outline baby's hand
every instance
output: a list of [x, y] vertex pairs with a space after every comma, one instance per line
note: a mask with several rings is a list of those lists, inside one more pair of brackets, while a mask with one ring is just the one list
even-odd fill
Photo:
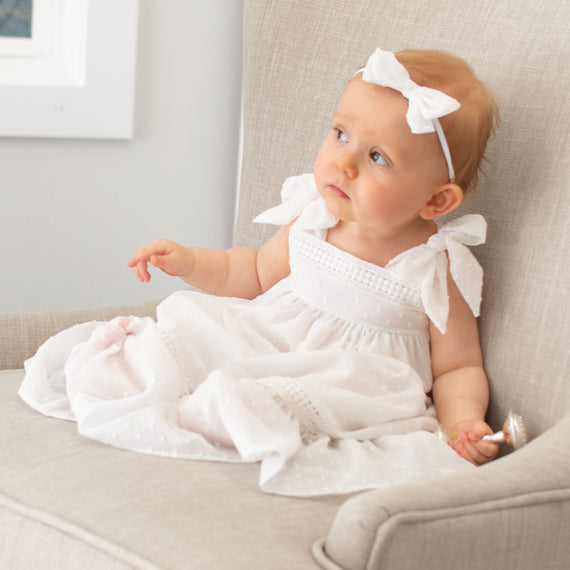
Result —
[[181, 277], [190, 273], [193, 265], [193, 256], [190, 249], [170, 240], [163, 239], [159, 239], [151, 242], [145, 246], [139, 249], [133, 257], [128, 263], [129, 267], [133, 268], [136, 275], [142, 283], [150, 281], [151, 276], [148, 270], [148, 263], [160, 269], [169, 275]]
[[495, 458], [498, 452], [498, 444], [496, 443], [482, 441], [482, 438], [493, 433], [490, 427], [484, 421], [473, 421], [469, 422], [463, 422], [455, 426], [449, 439], [448, 443], [460, 456], [476, 465], [480, 465], [488, 462]]

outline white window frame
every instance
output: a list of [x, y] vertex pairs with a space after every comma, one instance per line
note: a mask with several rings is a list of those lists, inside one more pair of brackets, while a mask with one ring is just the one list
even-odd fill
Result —
[[0, 136], [123, 139], [128, 139], [133, 136], [138, 0], [33, 0], [32, 38], [0, 38]]

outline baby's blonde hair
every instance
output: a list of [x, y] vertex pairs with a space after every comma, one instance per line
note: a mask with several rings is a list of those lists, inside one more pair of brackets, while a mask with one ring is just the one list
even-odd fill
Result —
[[459, 101], [461, 107], [456, 111], [439, 119], [450, 149], [455, 172], [455, 182], [466, 192], [477, 185], [487, 142], [494, 133], [499, 119], [498, 108], [491, 92], [475, 75], [473, 69], [462, 59], [444, 51], [410, 49], [395, 53], [396, 58], [407, 70], [412, 80], [419, 85], [434, 88], [447, 94]]

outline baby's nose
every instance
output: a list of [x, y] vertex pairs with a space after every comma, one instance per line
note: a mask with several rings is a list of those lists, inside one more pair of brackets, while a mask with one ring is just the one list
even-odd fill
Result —
[[343, 173], [349, 178], [355, 178], [358, 172], [356, 163], [355, 159], [352, 154], [348, 152], [343, 152], [335, 161], [335, 165], [338, 171]]

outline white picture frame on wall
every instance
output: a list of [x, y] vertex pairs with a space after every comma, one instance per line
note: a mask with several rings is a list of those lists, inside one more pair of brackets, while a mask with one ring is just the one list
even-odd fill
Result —
[[31, 38], [0, 38], [0, 136], [113, 139], [128, 139], [133, 136], [138, 0], [33, 0]]

